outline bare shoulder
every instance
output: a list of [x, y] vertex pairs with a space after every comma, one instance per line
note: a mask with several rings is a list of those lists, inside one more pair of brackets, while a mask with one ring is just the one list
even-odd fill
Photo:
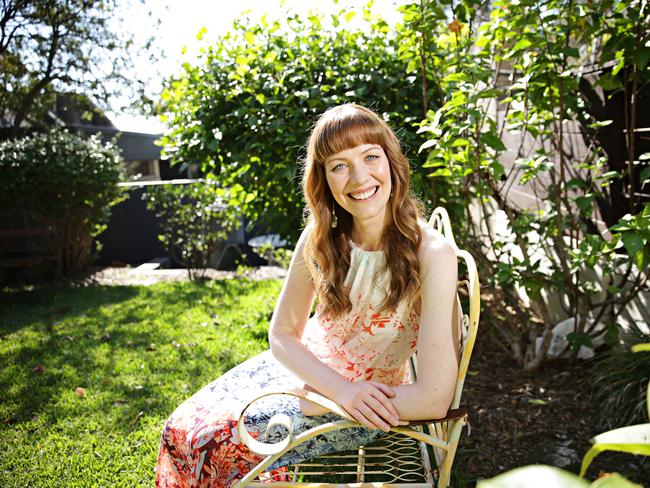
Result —
[[420, 263], [422, 269], [432, 265], [440, 265], [444, 263], [451, 265], [455, 265], [457, 260], [456, 253], [451, 243], [437, 230], [423, 220], [421, 220], [420, 225], [422, 232], [422, 241], [418, 252], [418, 256]]
[[301, 251], [304, 247], [309, 235], [313, 230], [313, 224], [310, 222], [305, 225], [305, 226], [301, 232], [301, 233], [296, 244], [296, 246], [295, 250], [297, 251]]

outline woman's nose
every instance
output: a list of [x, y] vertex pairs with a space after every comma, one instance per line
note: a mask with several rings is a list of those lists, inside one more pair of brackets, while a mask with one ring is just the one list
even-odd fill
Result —
[[354, 181], [359, 181], [364, 182], [368, 177], [368, 169], [365, 164], [361, 163], [356, 163], [351, 166], [350, 175], [350, 179]]

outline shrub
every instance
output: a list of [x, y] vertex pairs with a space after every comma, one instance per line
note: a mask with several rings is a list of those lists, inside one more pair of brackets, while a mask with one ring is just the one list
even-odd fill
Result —
[[[603, 424], [606, 428], [610, 428], [649, 421], [646, 403], [646, 397], [650, 367], [650, 353], [634, 353], [631, 348], [622, 345], [618, 345], [605, 353], [598, 361], [594, 376], [592, 380], [594, 385], [593, 398], [601, 406], [601, 416]], [[650, 335], [636, 330], [634, 342], [638, 344], [650, 343]]]
[[[206, 47], [204, 55], [194, 63], [184, 63], [183, 72], [168, 81], [162, 96], [162, 110], [171, 130], [161, 139], [166, 152], [178, 163], [200, 163], [206, 174], [211, 173], [225, 186], [239, 184], [244, 188], [239, 205], [247, 219], [254, 222], [261, 220], [275, 233], [296, 241], [301, 229], [304, 203], [299, 187], [299, 158], [304, 155], [303, 147], [314, 119], [331, 106], [346, 102], [356, 102], [370, 106], [384, 116], [395, 129], [410, 128], [422, 118], [425, 112], [420, 98], [423, 89], [417, 79], [419, 68], [398, 56], [400, 40], [390, 35], [391, 30], [382, 18], [374, 18], [365, 7], [363, 28], [343, 28], [357, 12], [340, 13], [328, 19], [312, 14], [306, 18], [290, 14], [286, 19], [270, 21], [263, 18], [257, 26], [244, 19], [235, 21], [232, 31], [219, 38], [215, 45]], [[426, 199], [429, 185], [419, 164], [412, 177], [417, 191]], [[412, 129], [401, 135], [402, 142], [415, 148], [422, 142]], [[327, 27], [328, 21], [337, 26], [336, 30]]]
[[214, 179], [206, 179], [187, 184], [168, 184], [149, 186], [143, 196], [147, 203], [147, 207], [161, 219], [162, 233], [159, 238], [175, 260], [181, 262], [188, 272], [190, 279], [202, 278], [208, 266], [211, 255], [218, 249], [221, 242], [226, 239], [230, 231], [240, 224], [241, 215], [236, 198], [241, 187], [234, 186], [228, 189], [221, 188]]
[[18, 210], [27, 210], [55, 222], [62, 271], [68, 275], [80, 270], [91, 260], [92, 238], [103, 231], [109, 216], [111, 206], [125, 198], [117, 183], [124, 177], [123, 164], [119, 150], [114, 144], [102, 142], [99, 135], [84, 138], [64, 129], [54, 129], [47, 131], [0, 143], [0, 209], [7, 211]]

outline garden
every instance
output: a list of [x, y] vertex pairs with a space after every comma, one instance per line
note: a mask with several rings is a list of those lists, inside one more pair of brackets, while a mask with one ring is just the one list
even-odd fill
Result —
[[[196, 390], [248, 358], [268, 348], [268, 326], [283, 280], [258, 275], [248, 262], [225, 277], [207, 269], [217, 248], [242, 222], [270, 229], [289, 245], [262, 249], [262, 255], [285, 269], [303, 225], [304, 199], [299, 186], [306, 138], [317, 116], [333, 105], [352, 101], [372, 108], [397, 131], [409, 159], [413, 189], [429, 213], [440, 205], [449, 213], [457, 243], [475, 258], [481, 283], [481, 322], [462, 397], [469, 414], [469, 428], [462, 432], [450, 486], [644, 486], [650, 480], [649, 381], [650, 306], [650, 6], [647, 1], [503, 0], [405, 0], [398, 5], [399, 21], [390, 24], [372, 3], [343, 6], [335, 14], [241, 16], [216, 42], [207, 43], [195, 59], [182, 65], [148, 106], [168, 127], [159, 140], [163, 156], [178, 168], [194, 167], [199, 176], [188, 185], [145, 185], [142, 199], [149, 212], [162, 220], [159, 239], [188, 273], [180, 281], [113, 285], [87, 278], [113, 208], [127, 199], [125, 163], [116, 143], [52, 122], [43, 114], [67, 78], [50, 71], [38, 92], [29, 89], [41, 73], [18, 55], [27, 37], [0, 43], [4, 88], [0, 88], [0, 294], [0, 439], [0, 485], [5, 486], [137, 486], [153, 484], [160, 433], [167, 416]], [[53, 22], [61, 18], [20, 2], [3, 3], [2, 32], [20, 31], [20, 22]], [[518, 468], [531, 465], [550, 466], [538, 483], [517, 485]], [[88, 33], [101, 31], [108, 42], [110, 23], [81, 17]], [[603, 449], [581, 474], [583, 459], [594, 443]], [[91, 15], [109, 18], [112, 3], [100, 3]], [[626, 427], [604, 440], [600, 433]], [[65, 3], [53, 1], [52, 14]]]

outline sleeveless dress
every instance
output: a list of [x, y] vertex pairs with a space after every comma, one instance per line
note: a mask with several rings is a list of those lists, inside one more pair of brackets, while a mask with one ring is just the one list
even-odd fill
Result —
[[[268, 350], [243, 362], [200, 390], [176, 409], [164, 426], [159, 449], [155, 483], [159, 487], [228, 487], [241, 478], [263, 459], [239, 441], [237, 431], [237, 416], [247, 400], [266, 389], [285, 389], [304, 388], [304, 383], [275, 359]], [[393, 386], [410, 381], [406, 362], [416, 346], [419, 324], [419, 315], [405, 303], [401, 303], [394, 314], [382, 316], [377, 311], [389, 287], [388, 273], [381, 273], [380, 269], [385, 260], [384, 251], [364, 251], [351, 242], [351, 263], [344, 285], [349, 291], [354, 308], [342, 319], [332, 320], [320, 305], [308, 321], [301, 341], [323, 362], [351, 381], [372, 380]], [[244, 419], [248, 432], [262, 442], [277, 442], [285, 437], [286, 429], [277, 426], [266, 433], [268, 422], [274, 414], [283, 413], [292, 417], [295, 435], [325, 422], [341, 420], [336, 414], [307, 417], [301, 413], [298, 398], [276, 395], [259, 400], [248, 408]], [[351, 449], [379, 438], [384, 432], [359, 427], [330, 432], [316, 437], [285, 454], [269, 467], [269, 475], [278, 480], [286, 470], [285, 466], [328, 453]]]

